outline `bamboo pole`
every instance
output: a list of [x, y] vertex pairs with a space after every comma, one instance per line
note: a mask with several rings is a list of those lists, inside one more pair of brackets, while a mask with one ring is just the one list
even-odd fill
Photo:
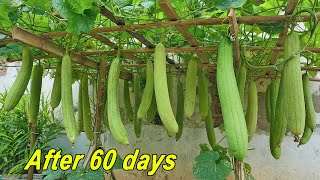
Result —
[[97, 96], [96, 117], [94, 129], [94, 145], [95, 143], [96, 147], [99, 147], [101, 143], [100, 141], [101, 123], [102, 119], [102, 115], [103, 109], [102, 111], [104, 95], [105, 88], [104, 86], [106, 78], [107, 70], [107, 64], [106, 55], [102, 55], [99, 69], [98, 84], [97, 91], [98, 89]]
[[[50, 54], [52, 54], [58, 57], [58, 58], [62, 58], [64, 55], [65, 49], [40, 36], [27, 31], [17, 26], [13, 28], [12, 36], [13, 38], [22, 42], [29, 45], [33, 46], [46, 52]], [[77, 52], [69, 51], [70, 56], [72, 61], [94, 69], [98, 69], [99, 63], [78, 53]], [[132, 75], [129, 73], [124, 73], [120, 72], [120, 78], [130, 80], [132, 79]]]
[[[62, 58], [64, 56], [65, 50], [64, 48], [60, 47], [52, 42], [40, 36], [27, 31], [17, 26], [13, 29], [12, 35], [13, 39], [19, 40], [20, 41], [26, 44], [28, 44], [44, 51], [58, 56]], [[71, 59], [75, 62], [95, 69], [98, 69], [98, 63], [86, 57], [82, 56], [78, 53], [70, 51], [69, 50]]]
[[[39, 119], [35, 119], [33, 123], [29, 125], [30, 133], [31, 131], [30, 137], [30, 153], [32, 153], [31, 150], [34, 148], [37, 136], [36, 137], [37, 121]], [[29, 180], [33, 180], [34, 170], [34, 166], [30, 166], [28, 170], [28, 172], [27, 179]]]
[[236, 13], [234, 8], [231, 8], [228, 15], [229, 23], [230, 27], [231, 35], [233, 39], [233, 43], [234, 55], [233, 53], [234, 59], [234, 66], [236, 71], [237, 71], [240, 64], [240, 52], [239, 35], [239, 28], [236, 17]]
[[[205, 26], [214, 25], [229, 24], [229, 20], [224, 18], [210, 18], [206, 19], [199, 19], [181, 20], [165, 22], [161, 22], [145, 24], [138, 24], [121, 26], [101, 27], [96, 28], [91, 31], [97, 33], [108, 32], [122, 31], [131, 30], [151, 29], [160, 28], [164, 28], [180, 26], [198, 26], [200, 25]], [[287, 19], [293, 17], [290, 15], [277, 15], [275, 16], [247, 16], [237, 17], [237, 20], [238, 24], [246, 24], [251, 25], [261, 23], [269, 23], [267, 24], [282, 23], [288, 20]], [[304, 22], [310, 20], [311, 16], [309, 15], [301, 15], [297, 21], [302, 22]], [[320, 14], [316, 14], [319, 20], [320, 18]]]
[[[198, 51], [207, 52], [213, 51], [217, 51], [218, 50], [218, 46], [207, 46], [203, 47], [172, 47], [166, 48], [166, 52], [169, 53], [190, 53]], [[243, 46], [242, 49], [245, 49], [249, 51], [282, 51], [285, 49], [282, 47], [270, 47], [250, 46]], [[112, 55], [117, 54], [118, 50], [93, 50], [89, 51], [86, 51], [80, 52], [81, 55], [88, 56], [104, 54], [110, 54]], [[154, 53], [154, 49], [150, 48], [139, 48], [141, 49], [121, 50], [120, 49], [121, 54], [133, 54], [150, 53]], [[308, 47], [303, 51], [307, 52], [320, 53], [320, 48]]]

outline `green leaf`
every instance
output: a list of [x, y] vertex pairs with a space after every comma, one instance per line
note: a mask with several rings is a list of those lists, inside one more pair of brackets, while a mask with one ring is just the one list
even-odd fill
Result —
[[218, 9], [225, 10], [232, 8], [238, 8], [243, 6], [247, 0], [214, 0], [213, 2], [215, 6], [217, 6]]
[[48, 11], [49, 9], [49, 4], [50, 4], [49, 0], [27, 0], [26, 3], [27, 6], [34, 8], [40, 9], [42, 11]]
[[11, 21], [9, 19], [9, 12], [7, 8], [6, 8], [4, 4], [0, 4], [0, 13], [1, 11], [0, 16], [0, 25], [3, 26], [7, 26], [11, 25]]
[[193, 174], [196, 179], [201, 180], [213, 180], [211, 179], [219, 180], [223, 180], [230, 175], [230, 174], [232, 170], [231, 163], [225, 160], [223, 160], [218, 163], [216, 162], [219, 158], [219, 153], [214, 151], [207, 151], [195, 157], [196, 162], [193, 167]]
[[121, 8], [126, 6], [130, 6], [132, 4], [132, 0], [118, 0], [114, 1], [114, 3], [115, 4], [119, 7]]
[[68, 19], [67, 27], [67, 31], [73, 34], [78, 35], [83, 32], [89, 32], [94, 26], [94, 22], [100, 10], [98, 6], [94, 6], [90, 9], [85, 9], [82, 14], [75, 13], [72, 5], [70, 5], [67, 1], [61, 0], [52, 0], [52, 5], [56, 10], [59, 14], [61, 16], [66, 19]]
[[72, 11], [78, 14], [83, 14], [85, 10], [90, 9], [92, 9], [94, 4], [95, 0], [84, 0], [80, 1], [76, 0], [66, 0], [67, 3], [71, 5], [72, 9]]

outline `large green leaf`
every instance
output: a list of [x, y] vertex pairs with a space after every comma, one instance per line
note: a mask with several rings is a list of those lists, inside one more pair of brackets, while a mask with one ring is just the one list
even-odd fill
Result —
[[89, 32], [94, 26], [94, 22], [100, 10], [98, 6], [94, 6], [90, 9], [85, 9], [82, 14], [77, 14], [79, 13], [74, 12], [74, 7], [67, 2], [68, 1], [60, 0], [52, 0], [52, 5], [56, 10], [59, 14], [59, 15], [68, 20], [67, 27], [67, 31], [74, 34], [78, 35], [83, 32]]
[[232, 170], [231, 163], [226, 160], [221, 160], [218, 164], [217, 162], [219, 158], [219, 153], [212, 150], [208, 151], [206, 151], [197, 156], [195, 165], [193, 167], [193, 174], [196, 179], [201, 180], [213, 180], [211, 179], [218, 180], [223, 180], [230, 175], [230, 174]]
[[67, 3], [70, 4], [73, 12], [79, 14], [83, 14], [85, 10], [90, 9], [92, 9], [94, 5], [95, 0], [79, 0], [81, 1], [75, 0], [66, 0]]
[[238, 8], [243, 6], [247, 0], [213, 0], [214, 5], [219, 9], [224, 10], [232, 8]]

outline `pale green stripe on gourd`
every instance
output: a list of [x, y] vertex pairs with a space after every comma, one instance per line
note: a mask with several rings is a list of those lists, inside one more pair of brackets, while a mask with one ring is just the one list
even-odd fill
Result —
[[233, 66], [233, 47], [231, 42], [228, 37], [224, 37], [220, 43], [218, 50], [217, 71], [217, 84], [219, 97], [221, 105], [222, 112], [224, 123], [224, 127], [229, 148], [234, 157], [240, 161], [242, 161], [247, 153], [248, 143], [248, 135], [247, 131], [245, 118], [238, 89]]
[[40, 103], [41, 91], [42, 83], [43, 67], [39, 64], [38, 64], [33, 67], [31, 78], [30, 98], [30, 100], [28, 114], [29, 116], [28, 121], [31, 125], [33, 123], [37, 120], [38, 116]]
[[146, 115], [151, 104], [154, 90], [154, 78], [153, 66], [151, 60], [147, 60], [146, 67], [146, 83], [143, 94], [141, 102], [138, 109], [137, 115], [137, 119], [140, 119]]
[[177, 123], [171, 106], [168, 89], [166, 71], [166, 54], [164, 45], [161, 42], [156, 45], [154, 59], [154, 84], [156, 99], [159, 114], [162, 122], [167, 130], [168, 134], [172, 136], [176, 134], [177, 133], [179, 128]]
[[112, 62], [109, 70], [108, 81], [108, 100], [107, 98], [108, 118], [109, 126], [111, 133], [117, 142], [121, 143], [122, 144], [129, 144], [128, 136], [125, 128], [122, 122], [120, 112], [119, 99], [118, 95], [119, 87], [120, 64], [120, 60], [119, 58], [115, 58]]
[[197, 60], [194, 58], [192, 58], [188, 63], [187, 73], [186, 78], [186, 82], [185, 99], [184, 104], [185, 114], [187, 118], [189, 118], [193, 115], [195, 107], [196, 92], [197, 84], [196, 85], [197, 79]]
[[72, 91], [72, 66], [71, 59], [69, 55], [70, 54], [65, 54], [62, 60], [61, 79], [61, 84], [62, 84], [61, 88], [62, 112], [65, 130], [68, 138], [73, 145], [78, 135], [78, 131], [76, 121], [74, 114], [73, 98]]
[[27, 88], [32, 71], [33, 60], [33, 56], [31, 51], [28, 47], [24, 47], [22, 53], [22, 62], [21, 69], [20, 69], [16, 78], [7, 95], [3, 106], [6, 111], [10, 111], [16, 107], [24, 93], [26, 88]]

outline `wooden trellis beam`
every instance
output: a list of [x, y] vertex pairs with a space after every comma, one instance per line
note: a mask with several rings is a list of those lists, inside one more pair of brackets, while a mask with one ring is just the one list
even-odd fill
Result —
[[[144, 64], [121, 64], [122, 67], [143, 67], [147, 65], [143, 63]], [[320, 71], [320, 68], [318, 67], [301, 67], [301, 70], [310, 71]], [[178, 63], [180, 64], [169, 64], [166, 66], [177, 67], [187, 67], [187, 64], [183, 63]], [[212, 67], [214, 69], [216, 68], [216, 64], [201, 64], [198, 66], [203, 67]]]
[[[12, 35], [13, 39], [18, 40], [26, 44], [33, 46], [46, 52], [55, 55], [60, 58], [64, 57], [65, 49], [44, 38], [40, 36], [27, 31], [17, 26], [13, 29]], [[98, 62], [97, 62], [78, 53], [77, 52], [69, 51], [70, 56], [72, 60], [73, 61], [79, 64], [81, 64], [85, 66], [90, 67], [94, 69], [98, 69], [99, 65]], [[119, 78], [131, 80], [129, 79], [132, 79], [132, 75], [128, 73], [121, 73]]]
[[[207, 19], [199, 19], [181, 20], [165, 22], [161, 22], [145, 24], [137, 24], [121, 26], [101, 27], [96, 28], [91, 31], [97, 33], [108, 32], [122, 31], [131, 30], [154, 29], [159, 28], [165, 28], [181, 26], [207, 26], [214, 25], [229, 24], [229, 20], [225, 18], [209, 18]], [[278, 15], [274, 16], [244, 16], [235, 18], [237, 19], [238, 24], [246, 24], [250, 25], [262, 23], [274, 24], [275, 23], [282, 23], [286, 21], [287, 19], [293, 17], [290, 15]], [[310, 20], [311, 16], [309, 15], [300, 15], [298, 21], [301, 22], [305, 22]], [[318, 21], [320, 21], [320, 13], [319, 13], [315, 15], [318, 17]]]
[[[285, 15], [288, 16], [292, 15], [298, 3], [298, 0], [288, 0], [288, 4], [285, 11]], [[286, 37], [288, 32], [288, 28], [286, 26], [285, 28], [279, 35], [278, 41], [276, 45], [278, 47], [282, 47], [284, 43], [285, 37]], [[274, 64], [277, 60], [279, 56], [280, 52], [278, 51], [274, 51], [272, 55], [271, 64]], [[269, 69], [268, 72], [269, 75], [272, 71], [272, 69]]]
[[[172, 21], [176, 21], [180, 19], [179, 15], [176, 12], [170, 3], [166, 0], [160, 0], [159, 4], [161, 8], [166, 15], [169, 20]], [[189, 43], [192, 47], [196, 47], [198, 46], [197, 42], [195, 38], [189, 31], [187, 28], [187, 26], [179, 25], [175, 27], [177, 28], [177, 29], [182, 35]], [[206, 56], [203, 52], [195, 51], [195, 52], [199, 58], [203, 63], [207, 63], [209, 62], [207, 57]]]
[[[42, 37], [25, 30], [17, 26], [13, 29], [12, 35], [13, 39], [18, 40], [23, 43], [28, 44], [44, 51], [50, 54], [52, 54], [56, 55], [60, 57], [64, 57], [65, 49]], [[72, 60], [73, 61], [79, 64], [96, 69], [98, 69], [98, 63], [88, 58], [83, 56], [78, 53], [71, 51], [70, 52], [70, 56]]]
[[[219, 47], [215, 46], [206, 46], [204, 47], [201, 46], [197, 47], [172, 47], [166, 48], [166, 52], [169, 53], [187, 53], [199, 51], [200, 52], [204, 52], [217, 51]], [[251, 46], [245, 46], [246, 51], [272, 51], [270, 50], [277, 51], [283, 51], [283, 47], [269, 47]], [[90, 51], [84, 51], [79, 53], [82, 55], [89, 56], [93, 55], [106, 54], [116, 54], [118, 50], [110, 50], [112, 51], [106, 50], [94, 50]], [[119, 51], [123, 54], [130, 54], [149, 53], [154, 53], [154, 49], [146, 48], [142, 48], [140, 49], [125, 50], [121, 50]], [[320, 53], [320, 48], [312, 48], [308, 47], [304, 49], [307, 51], [315, 53]]]
[[[96, 39], [112, 48], [116, 50], [120, 47], [114, 43], [108, 39], [107, 39], [101, 35], [97, 33], [90, 33], [91, 36]], [[135, 62], [141, 63], [144, 61], [138, 58], [132, 54], [128, 54], [127, 57], [132, 60], [137, 61]]]

